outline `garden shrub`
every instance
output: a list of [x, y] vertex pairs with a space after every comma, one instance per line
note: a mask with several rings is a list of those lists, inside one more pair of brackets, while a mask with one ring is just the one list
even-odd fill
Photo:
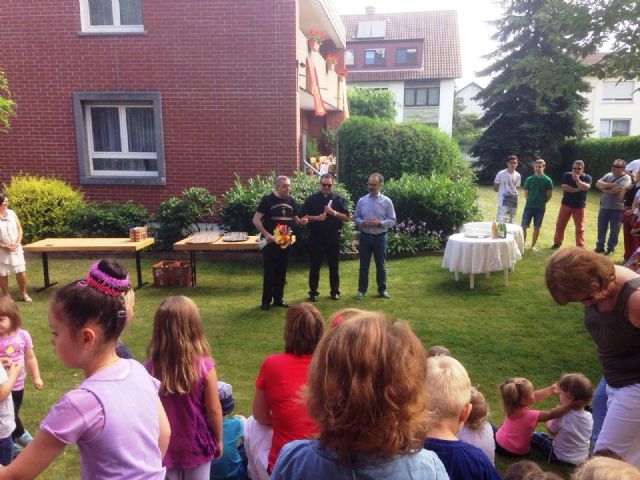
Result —
[[435, 174], [429, 177], [408, 174], [397, 180], [393, 179], [385, 183], [383, 193], [391, 198], [394, 204], [398, 224], [396, 231], [416, 236], [426, 236], [444, 239], [465, 223], [479, 217], [479, 208], [476, 201], [476, 189], [471, 176], [463, 176], [453, 179], [446, 176]]
[[622, 137], [600, 138], [570, 139], [561, 146], [562, 163], [551, 170], [553, 178], [559, 180], [564, 172], [570, 170], [574, 160], [581, 159], [586, 163], [586, 172], [592, 176], [594, 181], [600, 178], [606, 173], [610, 172], [612, 161], [618, 157], [628, 162], [632, 160], [640, 158], [640, 136], [626, 136]]
[[118, 203], [110, 201], [105, 201], [101, 203], [94, 202], [75, 212], [70, 227], [73, 233], [79, 236], [110, 237], [128, 237], [130, 228], [137, 226], [145, 226], [151, 218], [145, 206], [137, 205], [130, 201], [123, 203]]
[[162, 248], [171, 250], [174, 243], [178, 241], [187, 235], [199, 230], [198, 223], [214, 213], [217, 200], [205, 187], [190, 187], [182, 191], [183, 198], [172, 197], [162, 202], [155, 215], [155, 220], [158, 224], [155, 234]]
[[341, 124], [338, 131], [340, 155], [338, 164], [340, 180], [355, 198], [366, 194], [366, 180], [371, 173], [379, 172], [387, 179], [396, 179], [407, 173], [429, 176], [433, 173], [449, 174], [462, 159], [458, 144], [446, 134], [433, 127], [417, 122], [412, 122], [397, 124], [392, 121], [360, 117], [352, 117]]
[[21, 174], [11, 178], [9, 185], [4, 185], [4, 191], [9, 196], [10, 206], [17, 214], [23, 229], [23, 243], [28, 243], [48, 237], [62, 237], [69, 234], [69, 226], [76, 211], [85, 207], [85, 201], [82, 193], [61, 180], [49, 177], [43, 177]]
[[[276, 175], [272, 173], [270, 177], [256, 176], [248, 179], [245, 185], [237, 176], [233, 187], [223, 194], [222, 207], [220, 214], [223, 226], [226, 230], [245, 231], [253, 234], [257, 233], [252, 221], [258, 205], [263, 196], [274, 191], [274, 187]], [[304, 172], [298, 171], [290, 177], [292, 186], [291, 194], [301, 209], [307, 197], [318, 191], [318, 177], [306, 175]], [[345, 222], [342, 229], [341, 240], [341, 252], [353, 252], [353, 243], [356, 235], [351, 222]], [[308, 234], [307, 229], [296, 229], [297, 241], [292, 248], [298, 252], [306, 250]], [[342, 184], [335, 182], [334, 191], [345, 198], [351, 212], [353, 208], [349, 194]]]

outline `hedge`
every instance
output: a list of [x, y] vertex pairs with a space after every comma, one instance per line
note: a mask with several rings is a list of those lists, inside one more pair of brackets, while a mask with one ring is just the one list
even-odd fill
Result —
[[448, 174], [457, 168], [463, 162], [458, 144], [446, 134], [433, 127], [417, 122], [412, 122], [397, 124], [392, 121], [362, 117], [352, 117], [341, 124], [338, 130], [339, 148], [339, 178], [355, 199], [367, 193], [366, 181], [371, 172], [378, 172], [384, 175], [386, 179], [396, 179], [407, 173], [429, 176], [433, 173]]

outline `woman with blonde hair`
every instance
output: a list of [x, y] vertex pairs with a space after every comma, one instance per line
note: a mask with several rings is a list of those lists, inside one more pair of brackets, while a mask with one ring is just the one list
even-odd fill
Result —
[[425, 382], [427, 373], [425, 349], [405, 322], [391, 322], [382, 313], [364, 312], [346, 319], [327, 331], [317, 348], [309, 369], [306, 405], [310, 416], [319, 425], [320, 433], [317, 440], [298, 440], [284, 446], [275, 465], [271, 478], [276, 480], [329, 478], [335, 480], [359, 478], [376, 479], [448, 479], [447, 474], [441, 462], [435, 454], [421, 448], [430, 425]]
[[570, 480], [640, 480], [640, 470], [629, 464], [623, 461], [608, 457], [602, 456], [594, 456], [575, 471]]
[[[640, 279], [640, 275], [624, 267], [614, 265], [608, 257], [577, 247], [561, 249], [550, 257], [546, 266], [545, 278], [548, 290], [556, 302], [562, 306], [570, 302], [581, 302], [585, 307], [584, 324], [597, 346], [597, 353], [603, 368], [605, 384], [601, 382], [594, 396], [594, 451], [611, 450], [628, 463], [640, 466], [640, 377]], [[598, 400], [605, 388], [608, 399], [606, 405]], [[603, 419], [600, 431], [598, 419]]]

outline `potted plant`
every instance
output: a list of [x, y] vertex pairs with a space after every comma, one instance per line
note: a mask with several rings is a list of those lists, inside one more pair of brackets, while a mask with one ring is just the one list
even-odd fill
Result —
[[322, 42], [324, 39], [324, 35], [322, 32], [311, 29], [307, 35], [308, 43], [310, 51], [318, 51]]
[[327, 66], [328, 71], [335, 71], [336, 66], [338, 62], [338, 60], [336, 56], [331, 54], [327, 54], [325, 58], [325, 59]]
[[336, 72], [338, 76], [345, 78], [347, 77], [348, 73], [348, 69], [344, 68], [342, 68]]

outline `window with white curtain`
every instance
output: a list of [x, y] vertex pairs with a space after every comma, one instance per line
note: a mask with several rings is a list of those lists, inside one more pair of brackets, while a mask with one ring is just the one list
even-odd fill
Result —
[[605, 138], [619, 136], [630, 136], [630, 119], [600, 119], [600, 138]]
[[74, 98], [74, 111], [76, 119], [76, 125], [81, 182], [88, 183], [164, 184], [164, 167], [160, 95], [152, 93], [129, 94], [107, 93], [75, 93]]
[[80, 0], [81, 19], [82, 29], [85, 32], [92, 32], [96, 33], [105, 32], [111, 33], [116, 32], [126, 33], [143, 32], [144, 30], [142, 8], [142, 0]]

